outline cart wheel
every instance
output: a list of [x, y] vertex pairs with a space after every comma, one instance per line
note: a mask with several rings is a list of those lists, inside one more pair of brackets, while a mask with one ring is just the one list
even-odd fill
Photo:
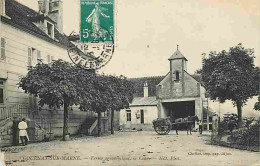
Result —
[[171, 128], [168, 124], [167, 126], [155, 126], [154, 128], [157, 134], [158, 133], [160, 135], [165, 135], [169, 133]]

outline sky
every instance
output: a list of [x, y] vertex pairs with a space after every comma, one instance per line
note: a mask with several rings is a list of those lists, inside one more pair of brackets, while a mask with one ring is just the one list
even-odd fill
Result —
[[[202, 67], [202, 52], [207, 54], [212, 50], [216, 51], [227, 50], [231, 47], [236, 45], [242, 43], [245, 48], [254, 48], [255, 52], [255, 65], [260, 66], [260, 0], [161, 0], [115, 0], [115, 45], [115, 51], [111, 61], [100, 71], [107, 74], [124, 75], [128, 77], [140, 77], [159, 76], [166, 75], [169, 70], [169, 63], [168, 58], [177, 50], [177, 44], [179, 45], [179, 49], [188, 60], [187, 65], [188, 72], [192, 74], [198, 69]], [[64, 33], [68, 35], [73, 31], [79, 32], [80, 8], [80, 0], [63, 0], [63, 19]], [[37, 0], [17, 0], [17, 1], [38, 11], [38, 5]], [[234, 112], [231, 102], [226, 109]], [[213, 102], [214, 107], [218, 109], [218, 104]], [[219, 106], [224, 107], [224, 105]]]

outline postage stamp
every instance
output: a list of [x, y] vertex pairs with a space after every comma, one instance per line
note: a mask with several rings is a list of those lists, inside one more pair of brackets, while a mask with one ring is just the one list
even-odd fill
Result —
[[[80, 3], [81, 10], [80, 13], [80, 42], [76, 44], [80, 51], [75, 48], [70, 49], [68, 52], [71, 59], [73, 63], [78, 64], [86, 68], [93, 69], [98, 69], [106, 65], [111, 59], [114, 52], [114, 0], [81, 0]], [[79, 54], [81, 50], [84, 54]]]

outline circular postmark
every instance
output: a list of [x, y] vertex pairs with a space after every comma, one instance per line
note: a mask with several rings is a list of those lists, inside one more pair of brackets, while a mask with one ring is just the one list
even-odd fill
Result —
[[[72, 62], [77, 65], [81, 66], [88, 69], [99, 69], [107, 64], [111, 59], [113, 55], [114, 51], [114, 43], [113, 34], [110, 33], [113, 32], [105, 29], [105, 28], [101, 28], [97, 31], [96, 29], [96, 31], [84, 30], [84, 34], [82, 36], [87, 39], [91, 38], [91, 40], [90, 41], [82, 42], [77, 42], [75, 43], [75, 47], [72, 47], [68, 49], [68, 54]], [[111, 41], [107, 42], [107, 40], [108, 39]]]

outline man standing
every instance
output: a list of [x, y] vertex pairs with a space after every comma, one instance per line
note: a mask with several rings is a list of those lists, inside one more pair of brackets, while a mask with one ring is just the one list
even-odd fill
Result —
[[25, 118], [21, 119], [23, 120], [18, 124], [19, 131], [19, 135], [22, 143], [22, 145], [27, 145], [27, 144], [29, 140], [28, 133], [27, 135], [27, 130], [26, 130], [28, 127], [26, 121], [25, 123]]

